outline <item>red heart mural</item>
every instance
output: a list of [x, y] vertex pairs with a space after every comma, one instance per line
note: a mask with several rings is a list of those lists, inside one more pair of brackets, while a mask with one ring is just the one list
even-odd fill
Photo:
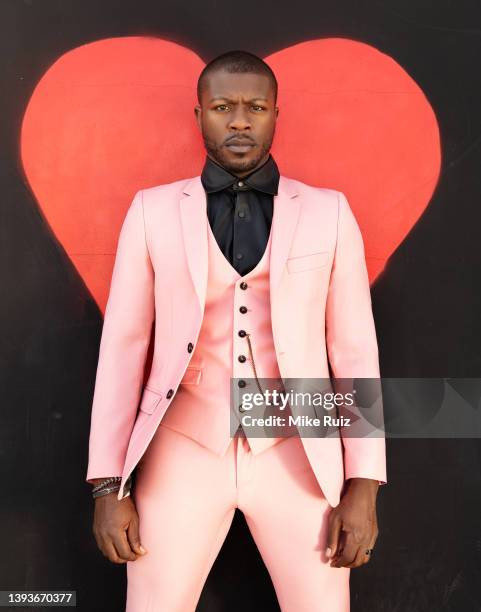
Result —
[[[21, 157], [26, 176], [47, 220], [101, 308], [105, 308], [120, 226], [136, 190], [200, 174], [205, 156], [202, 140], [194, 119], [197, 78], [205, 63], [193, 52], [177, 44], [156, 38], [127, 37], [102, 40], [71, 50], [52, 65], [35, 88], [25, 113], [21, 133]], [[272, 152], [283, 174], [314, 185], [338, 189], [346, 193], [363, 232], [371, 283], [379, 274], [391, 254], [404, 239], [429, 203], [440, 172], [440, 143], [438, 126], [433, 110], [417, 83], [392, 59], [369, 45], [348, 39], [335, 38], [303, 42], [264, 58], [275, 72], [279, 83], [279, 116]]]

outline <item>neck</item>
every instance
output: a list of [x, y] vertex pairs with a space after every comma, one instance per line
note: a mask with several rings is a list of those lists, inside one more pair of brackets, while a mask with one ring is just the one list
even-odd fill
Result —
[[242, 178], [252, 173], [266, 163], [270, 154], [269, 150], [262, 159], [258, 163], [255, 167], [250, 169], [246, 171], [235, 171], [225, 167], [218, 161], [212, 157], [208, 154], [206, 155], [216, 163], [238, 178]]

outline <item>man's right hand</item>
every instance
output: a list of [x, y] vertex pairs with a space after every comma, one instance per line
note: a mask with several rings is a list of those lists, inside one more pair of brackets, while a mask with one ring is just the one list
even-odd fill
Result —
[[93, 532], [98, 546], [103, 555], [113, 562], [121, 564], [130, 561], [134, 561], [148, 552], [140, 544], [138, 514], [131, 496], [118, 500], [116, 491], [106, 495], [95, 498], [95, 506]]

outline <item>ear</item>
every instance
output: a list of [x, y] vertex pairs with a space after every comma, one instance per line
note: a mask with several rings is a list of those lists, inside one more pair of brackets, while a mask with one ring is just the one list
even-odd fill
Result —
[[196, 105], [194, 108], [195, 118], [196, 116], [196, 121], [200, 129], [201, 127], [201, 116], [202, 110], [200, 105]]

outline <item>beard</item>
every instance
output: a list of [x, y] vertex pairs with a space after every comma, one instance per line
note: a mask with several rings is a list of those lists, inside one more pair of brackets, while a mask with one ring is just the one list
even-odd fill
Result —
[[216, 144], [215, 142], [210, 140], [204, 134], [203, 137], [204, 145], [208, 155], [220, 165], [233, 174], [240, 173], [244, 173], [254, 169], [258, 166], [260, 162], [270, 151], [274, 135], [273, 133], [271, 137], [268, 141], [259, 144], [257, 155], [248, 159], [228, 157], [224, 146]]

